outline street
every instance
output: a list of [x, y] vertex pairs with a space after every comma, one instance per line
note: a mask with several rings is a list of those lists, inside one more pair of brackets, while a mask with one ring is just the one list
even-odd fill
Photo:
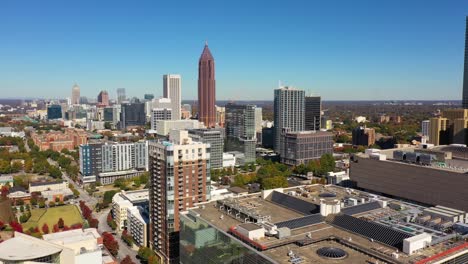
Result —
[[[87, 191], [82, 188], [77, 184], [63, 171], [62, 179], [67, 181], [76, 188], [80, 193], [78, 200], [83, 200], [92, 210], [98, 202], [96, 198], [88, 194]], [[130, 249], [127, 245], [118, 235], [114, 235], [115, 238], [119, 245], [119, 252], [117, 258], [119, 262], [128, 255], [129, 255], [136, 264], [141, 262], [136, 258], [137, 254], [137, 251]], [[107, 225], [107, 216], [110, 211], [110, 208], [97, 212], [93, 211], [93, 215], [99, 222], [98, 228], [98, 232], [102, 235], [103, 232], [113, 232], [111, 228]], [[51, 165], [58, 166], [57, 162], [50, 159], [48, 161]]]

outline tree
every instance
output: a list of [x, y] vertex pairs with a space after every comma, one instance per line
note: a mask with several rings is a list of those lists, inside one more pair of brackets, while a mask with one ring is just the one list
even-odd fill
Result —
[[23, 169], [23, 164], [21, 162], [17, 161], [15, 161], [11, 166], [11, 172], [14, 173], [18, 172]]
[[125, 255], [127, 256], [123, 259], [122, 260], [120, 263], [123, 264], [135, 264], [132, 260], [129, 255]]
[[54, 166], [50, 166], [48, 172], [49, 172], [49, 176], [54, 177], [52, 178], [58, 179], [62, 178], [62, 172], [58, 167]]
[[102, 235], [103, 239], [103, 243], [104, 245], [109, 251], [112, 255], [117, 256], [119, 250], [119, 246], [113, 235], [107, 232], [104, 232]]
[[103, 203], [105, 207], [112, 202], [112, 199], [114, 196], [118, 191], [114, 190], [109, 190], [111, 191], [106, 191], [104, 194], [103, 199]]
[[288, 187], [288, 183], [286, 177], [282, 176], [276, 176], [274, 177], [270, 177], [262, 179], [262, 183], [263, 189], [271, 189], [283, 187]]
[[53, 227], [53, 232], [55, 233], [60, 232], [60, 230], [57, 224], [56, 223]]
[[320, 159], [320, 164], [322, 172], [324, 173], [332, 171], [334, 171], [335, 167], [335, 160], [332, 154], [327, 153], [327, 154], [322, 155]]
[[137, 254], [140, 259], [144, 261], [142, 262], [150, 262], [148, 261], [151, 256], [155, 254], [154, 253], [150, 248], [141, 246], [143, 247], [140, 247]]
[[54, 201], [51, 201], [48, 203], [49, 207], [55, 207], [55, 205], [56, 205]]
[[23, 228], [21, 224], [15, 221], [13, 221], [9, 223], [10, 227], [14, 230], [12, 231], [23, 233]]
[[2, 230], [6, 227], [5, 226], [4, 222], [0, 221], [0, 230]]
[[59, 228], [63, 228], [65, 224], [64, 225], [64, 220], [61, 218], [60, 217], [57, 223], [57, 224]]
[[88, 219], [89, 225], [91, 228], [98, 228], [99, 222], [96, 218], [90, 218], [92, 219]]
[[49, 234], [50, 231], [48, 226], [45, 222], [42, 227], [42, 232], [45, 234]]

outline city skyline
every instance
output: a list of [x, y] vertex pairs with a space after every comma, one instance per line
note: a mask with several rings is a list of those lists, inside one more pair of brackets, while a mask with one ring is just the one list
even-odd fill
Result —
[[[370, 1], [355, 3], [341, 3], [337, 9], [330, 3], [315, 4], [301, 1], [294, 5], [258, 2], [245, 9], [243, 3], [218, 3], [209, 1], [201, 5], [190, 3], [175, 6], [145, 2], [137, 6], [118, 3], [93, 3], [85, 1], [71, 5], [32, 2], [26, 7], [10, 1], [0, 12], [0, 23], [9, 27], [0, 28], [0, 32], [6, 41], [0, 44], [0, 54], [3, 63], [0, 67], [0, 89], [4, 98], [17, 98], [19, 93], [31, 97], [66, 98], [75, 79], [81, 88], [81, 95], [95, 98], [100, 90], [108, 90], [111, 98], [115, 98], [115, 88], [126, 87], [128, 97], [141, 96], [146, 93], [162, 95], [161, 75], [169, 73], [180, 74], [184, 81], [182, 100], [197, 99], [197, 58], [204, 41], [208, 40], [211, 49], [217, 58], [217, 96], [219, 100], [238, 100], [245, 99], [241, 92], [249, 92], [248, 98], [254, 100], [272, 100], [273, 91], [281, 79], [284, 83], [322, 96], [323, 100], [387, 100], [407, 99], [424, 100], [460, 98], [463, 77], [464, 25], [468, 3], [456, 0], [449, 6], [433, 1], [396, 2], [377, 5]], [[175, 7], [179, 11], [170, 27], [161, 26], [169, 14], [173, 15]], [[211, 18], [196, 16], [205, 8], [212, 14]], [[279, 19], [286, 14], [295, 14], [287, 19]], [[163, 41], [153, 36], [166, 35]]]

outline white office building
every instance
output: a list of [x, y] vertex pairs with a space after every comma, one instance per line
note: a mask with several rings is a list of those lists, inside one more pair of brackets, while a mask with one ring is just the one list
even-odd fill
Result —
[[172, 104], [173, 114], [172, 113], [173, 120], [180, 120], [181, 118], [181, 76], [176, 74], [168, 74], [163, 76], [163, 96], [164, 98], [168, 98], [171, 100]]

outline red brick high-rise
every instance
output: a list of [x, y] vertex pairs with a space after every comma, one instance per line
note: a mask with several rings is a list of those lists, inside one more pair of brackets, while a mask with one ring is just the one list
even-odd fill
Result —
[[215, 87], [215, 68], [214, 59], [206, 43], [203, 51], [199, 60], [198, 92], [198, 120], [203, 123], [208, 127], [214, 127], [216, 124], [216, 113], [215, 102], [216, 98]]

